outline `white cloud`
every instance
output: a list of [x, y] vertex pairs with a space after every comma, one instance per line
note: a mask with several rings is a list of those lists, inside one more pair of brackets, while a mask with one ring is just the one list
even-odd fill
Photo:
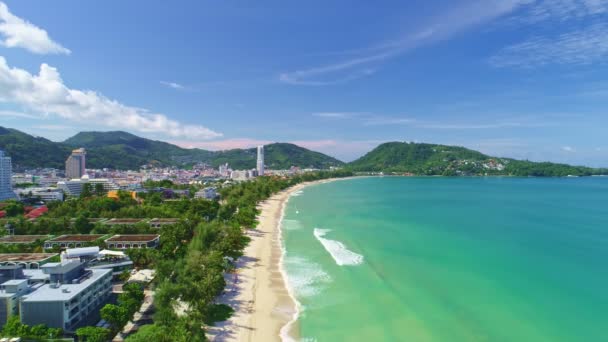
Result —
[[561, 151], [570, 152], [568, 153], [575, 152], [575, 149], [573, 147], [569, 146], [563, 146], [561, 149], [563, 150]]
[[[413, 33], [404, 36], [396, 40], [387, 42], [362, 49], [355, 50], [356, 57], [345, 60], [314, 67], [280, 73], [278, 78], [281, 82], [293, 85], [308, 85], [317, 86], [343, 83], [374, 74], [379, 64], [389, 59], [397, 57], [422, 45], [446, 39], [456, 34], [511, 12], [521, 5], [529, 2], [531, 0], [470, 0], [463, 6], [459, 6], [453, 10], [438, 17], [428, 25]], [[353, 51], [345, 51], [346, 54]]]
[[368, 126], [372, 126], [395, 125], [409, 125], [415, 123], [416, 121], [415, 119], [407, 118], [393, 117], [371, 116], [364, 121], [363, 125]]
[[110, 99], [94, 91], [71, 89], [64, 84], [57, 69], [42, 63], [38, 76], [22, 69], [9, 67], [4, 57], [0, 57], [0, 102], [11, 103], [23, 106], [34, 112], [54, 114], [66, 119], [84, 123], [95, 124], [110, 127], [128, 129], [148, 133], [157, 133], [175, 137], [181, 137], [191, 139], [208, 139], [223, 136], [221, 134], [199, 125], [186, 125], [170, 119], [165, 115], [157, 113], [152, 113], [144, 109], [127, 106], [115, 100]]
[[313, 116], [325, 118], [341, 119], [345, 119], [350, 118], [364, 114], [365, 113], [351, 112], [316, 112], [311, 114], [313, 115]]
[[46, 125], [39, 125], [35, 126], [35, 128], [43, 130], [52, 131], [62, 131], [74, 129], [74, 127], [68, 125], [48, 124]]
[[535, 34], [524, 40], [506, 47], [489, 59], [491, 65], [497, 67], [532, 68], [555, 64], [568, 65], [586, 65], [607, 61], [608, 54], [608, 0], [537, 0], [531, 1], [503, 22], [514, 28], [533, 26]]
[[173, 82], [161, 81], [160, 80], [160, 84], [161, 84], [170, 88], [171, 88], [178, 90], [182, 90], [186, 88], [182, 85], [178, 83]]
[[35, 115], [16, 111], [6, 110], [0, 110], [0, 116], [8, 117], [23, 118], [32, 119], [36, 119], [40, 117]]
[[6, 47], [13, 48], [20, 47], [37, 54], [69, 54], [72, 52], [51, 39], [46, 31], [36, 26], [31, 23], [12, 14], [4, 2], [0, 2], [0, 34], [5, 39], [0, 42], [0, 44]]
[[535, 24], [548, 21], [562, 22], [601, 15], [602, 14], [608, 13], [608, 0], [539, 0], [535, 1], [531, 1], [526, 8], [525, 12], [510, 19], [510, 22], [530, 24]]
[[535, 37], [522, 42], [504, 48], [489, 60], [490, 64], [496, 67], [505, 67], [528, 68], [539, 67], [551, 64], [578, 65], [587, 65], [598, 62], [606, 61], [608, 58], [608, 24], [604, 23], [597, 23], [586, 27], [570, 32], [560, 34], [554, 37]]

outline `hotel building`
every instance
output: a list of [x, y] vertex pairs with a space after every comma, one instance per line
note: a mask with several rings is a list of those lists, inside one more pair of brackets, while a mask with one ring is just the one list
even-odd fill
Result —
[[5, 155], [4, 151], [0, 150], [0, 201], [11, 199], [16, 199], [16, 196], [12, 188], [12, 167], [11, 158]]
[[85, 175], [85, 166], [86, 152], [84, 148], [72, 150], [72, 154], [68, 158], [65, 163], [66, 173], [66, 178], [71, 179], [78, 179]]

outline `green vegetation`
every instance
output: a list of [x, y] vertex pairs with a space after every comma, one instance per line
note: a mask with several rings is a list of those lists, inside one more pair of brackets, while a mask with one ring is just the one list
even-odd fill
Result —
[[[50, 167], [63, 169], [65, 161], [72, 149], [82, 147], [87, 148], [87, 166], [91, 168], [138, 169], [143, 165], [172, 166], [179, 166], [183, 167], [201, 162], [209, 164], [215, 167], [224, 163], [228, 163], [235, 168], [254, 168], [256, 160], [256, 149], [239, 149], [215, 152], [198, 149], [186, 149], [168, 143], [139, 137], [132, 134], [120, 131], [108, 132], [81, 132], [63, 142], [53, 142], [43, 138], [34, 137], [14, 129], [0, 128], [0, 148], [4, 150], [12, 157], [15, 169], [20, 169], [38, 167]], [[343, 163], [331, 157], [290, 144], [275, 143], [265, 146], [266, 165], [271, 168], [286, 169], [292, 166], [323, 168], [342, 165]]]
[[139, 309], [145, 296], [142, 288], [139, 284], [131, 283], [123, 285], [123, 291], [118, 298], [118, 305], [112, 304], [106, 304], [100, 311], [101, 318], [110, 324], [112, 328], [111, 330], [93, 327], [87, 327], [79, 328], [76, 332], [77, 336], [81, 337], [86, 341], [105, 341], [110, 337], [122, 330], [125, 325], [132, 319], [134, 315]]
[[359, 159], [349, 164], [347, 168], [356, 172], [410, 173], [417, 175], [442, 175], [447, 176], [470, 175], [498, 175], [521, 176], [566, 176], [570, 175], [583, 176], [598, 174], [608, 174], [608, 170], [604, 170], [550, 163], [539, 163], [527, 161], [519, 161], [511, 159], [490, 157], [479, 152], [462, 147], [417, 143], [391, 142], [379, 146]]
[[45, 341], [48, 339], [55, 339], [62, 336], [62, 330], [55, 328], [49, 328], [42, 324], [33, 326], [29, 326], [21, 323], [19, 316], [11, 316], [3, 328], [1, 332], [2, 337], [20, 337], [24, 339], [35, 341]]
[[216, 322], [221, 322], [227, 320], [231, 316], [234, 311], [230, 306], [223, 304], [212, 304], [209, 310], [209, 314], [205, 323], [209, 325], [213, 324]]
[[20, 202], [12, 200], [11, 200], [4, 202], [4, 206], [1, 210], [5, 211], [6, 217], [15, 217], [20, 216], [24, 214], [24, 205]]
[[76, 335], [79, 339], [79, 341], [90, 342], [104, 342], [108, 341], [111, 337], [111, 331], [105, 328], [99, 327], [86, 326], [76, 330]]
[[0, 127], [0, 149], [3, 149], [12, 158], [13, 168], [49, 167], [63, 169], [65, 161], [71, 150], [69, 146], [53, 142], [44, 138], [32, 136], [14, 129]]

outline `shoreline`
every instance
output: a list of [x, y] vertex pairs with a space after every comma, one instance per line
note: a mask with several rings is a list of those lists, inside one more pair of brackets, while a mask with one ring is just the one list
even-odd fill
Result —
[[208, 327], [208, 335], [211, 341], [296, 341], [298, 337], [297, 330], [297, 321], [299, 314], [299, 305], [288, 284], [287, 275], [283, 267], [283, 261], [285, 250], [283, 245], [281, 224], [288, 201], [292, 194], [308, 186], [353, 178], [354, 177], [336, 178], [301, 183], [277, 193], [257, 206], [260, 210], [258, 227], [246, 231], [251, 240], [245, 249], [244, 254], [236, 263], [236, 273], [226, 275], [226, 289], [216, 302], [230, 305], [234, 310], [233, 315], [226, 321], [217, 323], [212, 327]]

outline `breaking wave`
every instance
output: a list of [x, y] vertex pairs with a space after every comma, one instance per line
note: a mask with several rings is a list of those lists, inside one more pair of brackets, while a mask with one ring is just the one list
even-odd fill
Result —
[[313, 233], [314, 235], [332, 257], [335, 261], [337, 265], [342, 266], [349, 266], [358, 265], [362, 263], [364, 258], [362, 255], [358, 254], [347, 249], [345, 245], [339, 241], [328, 239], [324, 237], [331, 230], [325, 229], [315, 228]]

